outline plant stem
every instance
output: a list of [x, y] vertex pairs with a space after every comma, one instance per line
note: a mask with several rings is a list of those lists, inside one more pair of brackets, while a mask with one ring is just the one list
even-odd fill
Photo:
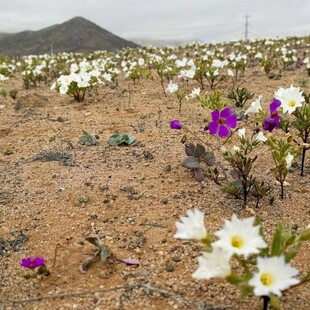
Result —
[[263, 310], [268, 310], [268, 304], [270, 300], [269, 296], [262, 296], [263, 300]]
[[130, 108], [131, 104], [131, 94], [132, 96], [131, 91], [131, 84], [129, 80], [128, 85], [128, 110]]
[[304, 168], [306, 153], [307, 148], [305, 147], [303, 147], [302, 151], [302, 155], [301, 170], [301, 174], [299, 175], [304, 176]]
[[257, 197], [256, 202], [255, 208], [258, 208], [260, 199], [258, 198]]
[[282, 201], [284, 198], [284, 181], [282, 181], [280, 182], [281, 188], [281, 192], [280, 197]]
[[195, 134], [195, 133], [190, 130], [186, 128], [184, 129], [195, 137], [195, 138], [208, 147], [209, 147], [209, 145]]
[[164, 86], [164, 82], [162, 78], [161, 79], [161, 83], [160, 83], [165, 97], [167, 97], [166, 91]]

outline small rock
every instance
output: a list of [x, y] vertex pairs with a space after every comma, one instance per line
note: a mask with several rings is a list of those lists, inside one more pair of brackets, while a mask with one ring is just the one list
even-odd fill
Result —
[[61, 117], [57, 117], [56, 121], [61, 122], [65, 122], [65, 119], [60, 116]]
[[143, 153], [145, 159], [148, 160], [152, 160], [154, 158], [152, 154], [149, 150], [145, 150]]
[[170, 262], [167, 262], [166, 265], [166, 271], [169, 272], [173, 272], [175, 269], [174, 265]]
[[127, 197], [131, 200], [139, 200], [142, 196], [140, 194], [136, 193], [134, 194], [133, 194]]
[[101, 184], [100, 186], [99, 184], [99, 188], [101, 191], [105, 191], [109, 190], [109, 185], [107, 184]]
[[171, 168], [172, 169], [170, 164], [166, 164], [168, 165], [165, 165], [163, 169], [165, 173], [166, 172], [171, 172]]
[[172, 261], [176, 262], [180, 262], [181, 260], [182, 259], [178, 256], [173, 256], [172, 259]]
[[80, 196], [79, 199], [79, 203], [88, 203], [90, 200], [91, 199], [87, 196]]

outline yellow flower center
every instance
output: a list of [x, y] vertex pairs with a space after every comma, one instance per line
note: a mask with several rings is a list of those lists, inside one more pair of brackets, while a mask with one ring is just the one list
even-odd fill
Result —
[[294, 100], [292, 100], [288, 102], [288, 104], [290, 107], [294, 107], [296, 103], [296, 101]]
[[262, 275], [261, 273], [260, 279], [263, 285], [268, 286], [272, 285], [274, 281], [274, 280], [273, 276], [269, 273], [263, 273]]
[[242, 238], [239, 236], [233, 236], [231, 240], [231, 245], [236, 248], [242, 248], [244, 246], [244, 242], [243, 238]]

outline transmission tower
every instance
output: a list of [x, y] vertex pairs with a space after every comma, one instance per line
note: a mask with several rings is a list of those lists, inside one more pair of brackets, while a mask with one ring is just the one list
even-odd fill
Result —
[[244, 40], [247, 41], [248, 41], [249, 25], [250, 25], [249, 22], [250, 15], [246, 15], [244, 16], [245, 20], [245, 25]]

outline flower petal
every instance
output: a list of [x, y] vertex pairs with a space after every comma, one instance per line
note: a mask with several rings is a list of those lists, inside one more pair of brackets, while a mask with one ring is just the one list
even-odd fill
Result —
[[170, 122], [170, 127], [171, 129], [175, 129], [177, 130], [182, 129], [182, 125], [178, 120], [174, 120]]
[[217, 121], [218, 120], [220, 115], [220, 111], [219, 110], [215, 110], [211, 113], [212, 119], [213, 121]]
[[220, 125], [219, 127], [218, 136], [221, 138], [228, 136], [229, 136], [230, 132], [230, 130], [224, 125]]
[[279, 106], [280, 108], [281, 102], [281, 101], [277, 99], [274, 99], [270, 105], [270, 113], [271, 113], [277, 109]]
[[226, 119], [226, 124], [231, 128], [235, 128], [237, 125], [237, 116], [234, 114], [233, 114], [227, 118]]
[[231, 108], [229, 107], [224, 108], [220, 113], [220, 117], [222, 118], [226, 118], [229, 117], [232, 113]]
[[209, 131], [211, 135], [213, 135], [217, 133], [219, 128], [219, 126], [218, 122], [214, 121], [215, 122], [211, 122], [208, 126]]

